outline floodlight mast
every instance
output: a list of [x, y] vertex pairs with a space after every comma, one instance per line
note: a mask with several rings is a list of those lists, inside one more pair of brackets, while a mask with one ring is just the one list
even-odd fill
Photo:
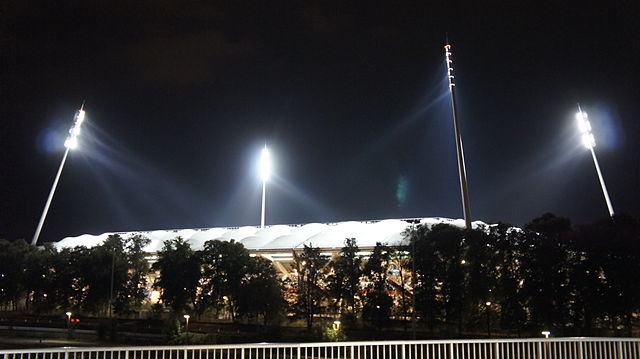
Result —
[[262, 199], [261, 222], [261, 228], [264, 228], [265, 224], [266, 192], [266, 183], [270, 177], [271, 167], [270, 154], [268, 149], [266, 145], [262, 150], [261, 154], [260, 169], [260, 174], [262, 181]]
[[455, 90], [455, 82], [453, 72], [451, 46], [447, 39], [447, 44], [444, 46], [447, 70], [447, 74], [451, 99], [456, 141], [457, 156], [462, 200], [466, 230], [472, 230], [467, 180], [461, 131], [460, 123], [458, 117]]
[[84, 102], [80, 108], [76, 113], [74, 123], [69, 131], [69, 135], [65, 141], [64, 145], [65, 147], [65, 151], [51, 189], [32, 240], [31, 245], [34, 246], [36, 245], [49, 209], [65, 164], [70, 150], [77, 148], [77, 137], [80, 133], [80, 129], [85, 117]]
[[591, 131], [591, 126], [586, 112], [582, 111], [580, 106], [578, 103], [578, 111], [576, 114], [576, 119], [578, 123], [578, 127], [582, 135], [582, 140], [583, 144], [591, 153], [594, 164], [599, 180], [603, 193], [610, 217], [614, 216], [614, 211], [608, 192], [594, 149], [595, 145], [595, 138]]

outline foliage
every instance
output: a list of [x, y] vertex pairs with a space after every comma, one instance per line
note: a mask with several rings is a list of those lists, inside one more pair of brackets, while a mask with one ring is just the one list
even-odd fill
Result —
[[341, 250], [339, 254], [331, 263], [331, 274], [327, 276], [327, 283], [331, 298], [339, 309], [340, 313], [348, 313], [355, 314], [359, 311], [360, 305], [360, 301], [359, 294], [361, 290], [362, 262], [363, 263], [362, 257], [358, 255], [359, 249], [354, 238], [346, 238], [345, 245]]
[[276, 321], [284, 309], [286, 304], [284, 301], [282, 290], [282, 284], [275, 269], [269, 260], [261, 257], [252, 257], [249, 262], [247, 274], [240, 285], [238, 300], [238, 314], [247, 317], [262, 317], [264, 326], [269, 325]]
[[[227, 241], [212, 240], [206, 242], [203, 250], [201, 254], [202, 274], [200, 285], [202, 289], [203, 304], [217, 308], [226, 308], [229, 312], [234, 321], [238, 310], [238, 301], [241, 294], [241, 288], [246, 276], [249, 275], [249, 270], [251, 259], [249, 253], [242, 244], [233, 240]], [[199, 312], [203, 312], [201, 308]]]
[[389, 247], [377, 242], [369, 259], [365, 265], [363, 273], [367, 280], [367, 284], [365, 288], [363, 318], [373, 325], [377, 329], [381, 328], [387, 325], [389, 320], [393, 303], [392, 299], [388, 292], [388, 287], [387, 276], [389, 268], [391, 253], [394, 251]]
[[200, 268], [200, 259], [196, 252], [192, 250], [188, 242], [179, 237], [164, 242], [162, 250], [158, 254], [158, 259], [154, 264], [152, 269], [160, 272], [160, 277], [154, 284], [155, 287], [161, 289], [161, 300], [170, 307], [174, 313], [184, 313], [187, 309], [187, 304], [195, 304], [198, 293], [198, 285], [201, 277]]
[[[162, 302], [171, 309], [174, 319], [185, 313], [203, 314], [208, 311], [226, 310], [234, 318], [273, 326], [284, 313], [292, 313], [303, 319], [309, 329], [320, 315], [341, 319], [342, 331], [356, 329], [362, 321], [377, 330], [391, 324], [391, 317], [402, 319], [406, 329], [409, 312], [414, 311], [433, 336], [458, 336], [490, 330], [501, 335], [536, 335], [544, 328], [560, 335], [633, 335], [640, 311], [640, 282], [636, 277], [640, 270], [640, 221], [635, 217], [621, 215], [573, 228], [568, 219], [545, 213], [520, 229], [501, 223], [468, 231], [451, 225], [415, 225], [406, 230], [404, 246], [391, 247], [378, 243], [368, 258], [361, 257], [355, 239], [347, 238], [341, 252], [330, 261], [317, 248], [309, 246], [294, 254], [293, 270], [284, 279], [290, 281], [286, 291], [272, 263], [261, 257], [251, 257], [243, 245], [234, 241], [207, 241], [202, 251], [194, 251], [188, 242], [179, 237], [165, 242], [152, 269], [160, 275], [154, 286], [160, 289]], [[149, 267], [144, 249], [150, 241], [140, 234], [126, 238], [114, 233], [98, 246], [57, 249], [51, 243], [37, 249], [22, 241], [9, 242], [0, 239], [0, 305], [4, 309], [37, 314], [60, 313], [66, 311], [103, 316], [127, 316], [149, 307], [147, 285]], [[332, 340], [340, 338], [333, 325], [319, 325], [316, 334]], [[209, 341], [218, 339], [179, 334], [179, 326], [173, 328], [172, 338], [187, 341]], [[161, 306], [156, 305], [157, 317], [165, 316]]]
[[327, 261], [320, 253], [320, 249], [305, 244], [302, 253], [293, 252], [295, 269], [297, 274], [297, 280], [295, 284], [295, 297], [293, 305], [293, 309], [297, 316], [304, 318], [308, 329], [313, 326], [314, 316], [319, 313], [326, 296], [325, 289], [325, 285], [323, 280], [325, 267]]

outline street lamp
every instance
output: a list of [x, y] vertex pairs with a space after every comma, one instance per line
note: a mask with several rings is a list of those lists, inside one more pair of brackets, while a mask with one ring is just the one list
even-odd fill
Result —
[[84, 103], [76, 113], [73, 125], [69, 131], [69, 135], [65, 141], [64, 145], [66, 149], [64, 154], [54, 181], [37, 227], [31, 243], [31, 245], [35, 246], [37, 242], [43, 226], [46, 217], [58, 183], [67, 157], [70, 150], [77, 148], [78, 143], [77, 138], [80, 133], [80, 129], [85, 117], [85, 112], [83, 109]]
[[266, 191], [266, 183], [270, 177], [271, 171], [271, 160], [269, 151], [265, 143], [265, 147], [262, 150], [261, 154], [260, 167], [260, 174], [262, 182], [262, 200], [261, 223], [261, 228], [264, 228], [265, 224], [265, 213]]
[[72, 312], [69, 311], [65, 313], [67, 317], [67, 334], [68, 338], [71, 338], [72, 334], [71, 333], [72, 328], [71, 327], [71, 320]]
[[578, 127], [582, 135], [582, 144], [591, 152], [594, 163], [599, 180], [605, 199], [608, 210], [611, 217], [614, 215], [614, 210], [607, 190], [601, 170], [594, 150], [595, 144], [595, 138], [591, 131], [591, 126], [586, 112], [582, 111], [578, 104], [578, 111], [576, 114], [576, 118], [578, 125]]
[[488, 301], [484, 304], [486, 305], [487, 323], [487, 330], [488, 338], [491, 338], [491, 321], [490, 314], [492, 302]]
[[183, 316], [185, 320], [185, 330], [187, 334], [189, 331], [189, 323], [190, 315], [186, 314], [184, 315]]
[[551, 333], [551, 332], [547, 330], [544, 330], [540, 333], [545, 336], [546, 339], [548, 339]]
[[335, 331], [339, 331], [340, 330], [341, 322], [342, 321], [337, 320], [333, 322], [333, 328]]

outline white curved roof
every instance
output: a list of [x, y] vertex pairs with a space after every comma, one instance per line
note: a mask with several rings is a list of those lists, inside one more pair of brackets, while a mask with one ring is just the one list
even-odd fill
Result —
[[[234, 240], [241, 243], [248, 249], [252, 251], [277, 251], [299, 249], [305, 245], [310, 245], [324, 249], [338, 249], [343, 247], [345, 239], [354, 237], [359, 248], [373, 248], [378, 242], [390, 245], [402, 244], [404, 240], [402, 233], [415, 221], [430, 226], [440, 223], [445, 223], [464, 228], [464, 220], [460, 219], [436, 218], [418, 218], [416, 219], [390, 219], [360, 222], [354, 221], [331, 223], [313, 223], [301, 225], [275, 225], [262, 228], [250, 226], [227, 228], [217, 228], [141, 231], [104, 233], [99, 235], [84, 234], [79, 236], [65, 238], [54, 244], [58, 249], [80, 246], [91, 247], [101, 244], [110, 234], [118, 234], [124, 237], [140, 234], [150, 239], [150, 244], [143, 249], [147, 252], [154, 253], [161, 249], [164, 241], [175, 238], [179, 236], [188, 241], [194, 250], [201, 250], [207, 240], [221, 240], [225, 241]], [[477, 220], [472, 226], [477, 227], [486, 224]]]

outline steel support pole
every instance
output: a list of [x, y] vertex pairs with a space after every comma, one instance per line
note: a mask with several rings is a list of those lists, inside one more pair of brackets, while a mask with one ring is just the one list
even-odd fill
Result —
[[38, 224], [34, 235], [32, 240], [31, 245], [35, 246], [36, 245], [49, 209], [63, 169], [70, 149], [67, 147], [54, 180], [53, 184], [46, 202]]
[[267, 181], [263, 180], [262, 197], [262, 201], [261, 220], [261, 228], [264, 228], [265, 224], [265, 211], [266, 191], [266, 182]]
[[607, 187], [606, 187], [602, 173], [593, 147], [590, 148], [590, 149], [596, 170], [606, 203], [610, 216], [613, 217], [614, 215], [614, 211], [608, 192]]
[[451, 97], [452, 109], [454, 123], [456, 144], [459, 175], [464, 216], [466, 229], [472, 230], [467, 180], [465, 163], [460, 123], [458, 118], [454, 79], [452, 63], [453, 61], [450, 59], [451, 53], [450, 51], [451, 47], [448, 43], [445, 47], [446, 62], [450, 93]]

